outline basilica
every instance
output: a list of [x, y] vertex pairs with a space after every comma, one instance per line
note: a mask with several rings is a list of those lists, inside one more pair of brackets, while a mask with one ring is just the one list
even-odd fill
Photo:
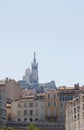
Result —
[[33, 62], [31, 64], [31, 69], [29, 68], [27, 68], [23, 77], [23, 79], [18, 81], [18, 82], [20, 85], [22, 89], [34, 89], [38, 92], [45, 92], [49, 90], [56, 89], [55, 81], [51, 81], [46, 83], [39, 83], [38, 68], [38, 62], [36, 60], [36, 53], [34, 52]]

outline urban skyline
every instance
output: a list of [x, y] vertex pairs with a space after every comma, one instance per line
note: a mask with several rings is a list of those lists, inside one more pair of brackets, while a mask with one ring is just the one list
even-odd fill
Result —
[[84, 77], [83, 79], [84, 71], [84, 59], [83, 61], [84, 53], [84, 37], [83, 39], [84, 31], [84, 19], [83, 15], [84, 9], [84, 2], [83, 0], [79, 1], [66, 1], [68, 0], [60, 1], [55, 1], [51, 2], [50, 0], [42, 1], [33, 1], [33, 4], [31, 1], [27, 1], [23, 2], [22, 0], [14, 1], [10, 1], [12, 0], [7, 1], [5, 0], [5, 2], [1, 1], [0, 4], [0, 54], [1, 58], [0, 69], [0, 80], [4, 79], [7, 77], [15, 79], [16, 81], [21, 80], [25, 72], [26, 68], [30, 68], [32, 60], [33, 60], [33, 53], [36, 52], [36, 55], [38, 64], [38, 68], [39, 82], [49, 82], [53, 80], [55, 80], [56, 86], [63, 86], [61, 85], [70, 86], [75, 86], [73, 85], [79, 82], [80, 86], [84, 85]]

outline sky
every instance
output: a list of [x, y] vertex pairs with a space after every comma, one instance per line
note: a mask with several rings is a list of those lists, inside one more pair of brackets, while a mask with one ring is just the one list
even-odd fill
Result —
[[0, 3], [0, 80], [4, 79], [7, 77], [13, 79], [17, 81], [22, 79], [22, 77], [25, 73], [26, 68], [31, 68], [31, 63], [33, 60], [33, 53], [36, 52], [36, 57], [38, 64], [38, 68], [39, 82], [42, 83], [49, 82], [53, 80], [55, 81], [57, 87], [60, 86], [72, 86], [77, 83], [81, 84], [80, 85], [80, 86], [84, 85], [84, 0], [29, 0], [1, 0]]

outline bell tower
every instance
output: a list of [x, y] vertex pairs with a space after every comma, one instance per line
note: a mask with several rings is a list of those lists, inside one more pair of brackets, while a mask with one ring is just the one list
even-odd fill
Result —
[[33, 63], [31, 64], [32, 72], [31, 79], [31, 83], [38, 84], [38, 63], [36, 61], [36, 53], [34, 51]]

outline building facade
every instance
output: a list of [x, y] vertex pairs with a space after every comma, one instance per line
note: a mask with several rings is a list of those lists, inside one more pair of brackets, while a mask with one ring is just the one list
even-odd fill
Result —
[[22, 89], [21, 89], [19, 84], [13, 79], [10, 79], [6, 78], [5, 85], [5, 92], [7, 95], [7, 99], [10, 100], [15, 100], [21, 97], [22, 95]]
[[[27, 98], [32, 96], [32, 93], [26, 90], [24, 90], [24, 94], [23, 97], [12, 103], [12, 116], [13, 114], [13, 112], [21, 111], [20, 113], [24, 113], [24, 110], [25, 108], [23, 104], [26, 102], [27, 102], [27, 109], [28, 109], [27, 113], [29, 118], [27, 120], [31, 121], [30, 120], [31, 116], [29, 114], [30, 112], [28, 111], [32, 110], [33, 111], [33, 115], [34, 119], [33, 117], [32, 121], [35, 121], [35, 115], [36, 112], [34, 111], [36, 110], [35, 106], [35, 102], [37, 102], [38, 106], [38, 111], [40, 111], [40, 114], [42, 110], [45, 113], [40, 115], [43, 115], [44, 119], [45, 120], [49, 122], [59, 122], [57, 123], [62, 122], [60, 123], [65, 124], [66, 114], [66, 104], [70, 101], [74, 99], [76, 97], [81, 93], [84, 93], [84, 87], [79, 87], [81, 86], [74, 85], [74, 87], [67, 87], [63, 86], [56, 89], [57, 90], [52, 90], [48, 91], [45, 93], [41, 93], [37, 94], [35, 93], [32, 98], [33, 99]], [[12, 119], [14, 118], [14, 120], [19, 120], [18, 113], [16, 113], [13, 115], [16, 115], [16, 119], [15, 117], [11, 116], [13, 117]], [[45, 94], [44, 99], [37, 98], [36, 100], [36, 97], [38, 97], [43, 94], [44, 96]], [[22, 121], [26, 120], [24, 116], [20, 117], [21, 122]], [[21, 104], [22, 108], [21, 106], [19, 109], [18, 104], [20, 101], [22, 105]], [[33, 105], [32, 109], [28, 106], [31, 106], [28, 104], [32, 103]], [[44, 109], [41, 109], [40, 107], [41, 105], [45, 105]], [[40, 116], [38, 113], [38, 117], [39, 122], [41, 120], [39, 116]], [[24, 114], [20, 114], [22, 115]]]
[[80, 93], [84, 93], [84, 86], [80, 87], [79, 84], [75, 84], [73, 87], [69, 87], [63, 86], [58, 88], [57, 91], [59, 92], [58, 95], [58, 102], [59, 100], [58, 105], [58, 111], [59, 109], [58, 114], [58, 121], [60, 122], [64, 122], [65, 124], [66, 114], [66, 104], [70, 101], [76, 97], [78, 97]]
[[6, 93], [4, 93], [1, 89], [0, 92], [0, 122], [4, 122], [6, 119]]
[[53, 90], [52, 91], [48, 91], [46, 94], [45, 98], [46, 106], [46, 112], [45, 110], [46, 114], [45, 112], [46, 119], [47, 121], [52, 122], [57, 122], [58, 114], [58, 94], [57, 96], [58, 92]]
[[84, 94], [80, 94], [79, 96], [75, 98], [71, 101], [67, 103], [66, 108], [66, 130], [84, 130]]
[[45, 100], [44, 102], [45, 98], [45, 94], [40, 94], [36, 96], [34, 95], [23, 98], [16, 101], [11, 104], [11, 120], [16, 121], [22, 121], [35, 122], [39, 122], [37, 121], [41, 122], [45, 121]]
[[7, 100], [10, 101], [8, 100], [12, 100], [12, 101], [17, 99], [22, 96], [22, 90], [20, 86], [14, 79], [10, 79], [6, 78], [5, 80], [0, 80], [0, 89], [4, 91], [5, 92], [7, 96]]

